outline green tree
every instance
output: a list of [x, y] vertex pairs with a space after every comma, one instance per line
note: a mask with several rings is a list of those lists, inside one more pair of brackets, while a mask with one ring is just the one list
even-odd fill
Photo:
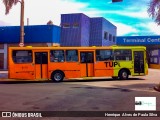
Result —
[[6, 8], [5, 13], [7, 15], [11, 9], [13, 5], [16, 5], [19, 1], [21, 4], [21, 15], [20, 24], [21, 28], [20, 33], [20, 42], [23, 43], [24, 43], [24, 0], [2, 0], [5, 6], [5, 10]]
[[150, 17], [152, 17], [152, 20], [153, 18], [155, 22], [159, 25], [160, 25], [160, 0], [150, 0], [148, 10], [147, 11]]

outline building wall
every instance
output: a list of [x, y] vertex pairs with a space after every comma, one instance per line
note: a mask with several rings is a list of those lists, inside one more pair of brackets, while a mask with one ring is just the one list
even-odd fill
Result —
[[1, 53], [0, 51], [0, 69], [3, 69], [4, 67], [4, 53]]
[[[77, 46], [80, 45], [80, 35], [81, 27], [80, 29], [81, 24], [80, 26], [81, 23], [81, 16], [78, 14], [62, 14], [61, 17], [61, 40], [60, 42], [61, 46], [75, 46], [73, 45]], [[73, 24], [78, 24], [79, 26], [80, 27], [74, 28], [73, 29]]]
[[150, 49], [149, 63], [149, 67], [152, 68], [156, 69], [160, 69], [160, 48], [154, 48]]
[[4, 67], [4, 44], [0, 44], [0, 69], [3, 69]]
[[[25, 26], [24, 29], [24, 42], [27, 43], [39, 43], [37, 42], [46, 43], [48, 42], [53, 43], [60, 43], [60, 27], [53, 25], [35, 25], [33, 26]], [[8, 27], [3, 26], [5, 27], [0, 27], [0, 43], [19, 43], [20, 41], [20, 26], [6, 26]]]
[[[116, 39], [116, 26], [115, 26], [105, 19], [101, 17], [94, 18], [90, 18], [87, 16], [81, 13], [76, 13], [78, 14], [62, 14], [61, 17], [61, 43], [60, 41], [61, 46], [107, 46], [115, 44], [115, 40], [113, 43], [113, 39], [112, 37], [111, 40], [108, 39], [110, 34], [111, 36], [111, 37], [115, 36], [114, 39]], [[104, 32], [106, 32], [108, 33], [108, 37], [106, 40], [104, 37]], [[76, 23], [80, 26], [78, 27], [74, 28], [74, 23]]]
[[38, 42], [45, 43], [49, 42], [54, 43], [60, 43], [60, 28], [59, 26], [51, 25], [42, 25], [38, 26], [25, 26], [25, 38], [24, 38], [26, 43], [40, 43]]
[[160, 64], [160, 49], [153, 49], [151, 50], [150, 51], [150, 64]]
[[[117, 31], [117, 27], [111, 23], [107, 20], [103, 18], [102, 19], [102, 46], [106, 46], [115, 45], [116, 43], [116, 37]], [[105, 35], [107, 32], [107, 37], [105, 37]]]
[[90, 21], [91, 21], [90, 32], [90, 44], [88, 45], [93, 46], [102, 46], [102, 19], [98, 18], [91, 18]]
[[7, 65], [8, 61], [7, 56], [7, 50], [8, 52], [7, 44], [0, 44], [1, 48], [0, 46], [0, 69], [7, 69], [8, 66]]
[[85, 15], [81, 13], [76, 13], [78, 14], [62, 14], [61, 17], [61, 43], [60, 41], [61, 46], [88, 46], [89, 44], [89, 18]]
[[0, 27], [0, 44], [9, 43], [19, 43], [20, 35], [20, 27], [18, 26], [4, 26]]
[[[90, 36], [90, 46], [108, 46], [112, 45], [116, 43], [116, 33], [117, 29], [116, 26], [115, 26], [107, 20], [102, 17], [98, 17], [96, 18], [91, 18]], [[114, 42], [113, 40], [114, 37]]]
[[90, 32], [90, 18], [87, 16], [83, 14], [82, 13], [81, 20], [81, 46], [89, 46]]

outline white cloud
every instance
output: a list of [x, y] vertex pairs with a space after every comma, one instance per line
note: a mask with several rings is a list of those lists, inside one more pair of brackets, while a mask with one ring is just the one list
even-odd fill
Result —
[[[74, 2], [74, 0], [38, 0], [25, 0], [25, 21], [24, 19], [25, 25], [28, 17], [29, 19], [29, 24], [34, 25], [41, 24], [45, 24], [50, 20], [52, 20], [54, 24], [59, 25], [60, 23], [60, 16], [61, 14], [70, 13], [78, 13], [82, 12], [83, 9], [86, 8], [87, 4], [80, 3], [78, 2]], [[5, 14], [5, 10], [3, 3], [0, 3], [0, 5], [1, 11], [4, 11], [4, 12], [0, 12], [0, 19], [5, 22], [10, 23], [13, 25], [19, 25], [20, 19], [20, 3], [19, 3], [11, 9], [10, 13], [6, 16]]]
[[90, 14], [91, 12], [91, 15], [97, 14], [95, 15], [100, 14], [98, 15], [103, 14], [107, 14], [105, 15], [110, 14], [116, 15], [114, 14], [121, 15], [134, 18], [143, 18], [141, 19], [149, 18], [149, 16], [147, 12], [148, 11], [144, 11], [146, 10], [136, 12], [132, 11], [128, 11], [124, 10], [120, 11], [112, 10], [104, 10], [90, 9], [92, 10], [88, 10], [87, 14], [88, 12]]
[[133, 34], [138, 33], [138, 30], [133, 27], [130, 26], [122, 23], [119, 23], [113, 22], [114, 25], [117, 26], [117, 36], [121, 36], [125, 35], [129, 33], [135, 33]]
[[160, 35], [160, 25], [159, 27], [156, 23], [152, 22], [149, 22], [145, 24], [141, 24], [141, 26], [147, 27], [149, 30], [157, 35]]
[[6, 26], [10, 24], [0, 20], [0, 26]]
[[147, 12], [145, 11], [131, 12], [123, 11], [119, 11], [114, 13], [115, 14], [122, 15], [130, 17], [139, 18], [149, 18], [149, 16]]
[[139, 2], [137, 2], [137, 4], [133, 5], [128, 7], [127, 5], [126, 8], [121, 9], [107, 10], [109, 9], [103, 10], [100, 9], [102, 8], [91, 8], [87, 9], [87, 12], [90, 16], [90, 14], [92, 15], [96, 15], [107, 14], [105, 15], [109, 14], [116, 15], [116, 14], [119, 15], [121, 15], [134, 18], [138, 18], [142, 19], [149, 18], [149, 16], [147, 12], [147, 4], [145, 3], [140, 6], [142, 7], [136, 7], [140, 5], [137, 5], [139, 4], [143, 1]]

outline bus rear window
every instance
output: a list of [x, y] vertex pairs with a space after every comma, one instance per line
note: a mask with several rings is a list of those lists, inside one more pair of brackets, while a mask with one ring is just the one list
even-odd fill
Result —
[[32, 63], [32, 51], [30, 50], [13, 50], [12, 54], [12, 58], [15, 63]]

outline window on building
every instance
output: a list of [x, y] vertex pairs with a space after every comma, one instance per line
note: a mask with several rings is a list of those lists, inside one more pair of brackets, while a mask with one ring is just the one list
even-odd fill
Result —
[[109, 41], [112, 41], [112, 36], [113, 35], [109, 34]]
[[117, 37], [113, 36], [113, 42], [115, 42], [115, 38]]
[[159, 52], [158, 49], [156, 50], [152, 50], [151, 52], [151, 56], [158, 56]]
[[4, 49], [4, 44], [0, 44], [0, 49]]
[[50, 61], [53, 62], [64, 62], [64, 51], [62, 50], [51, 50], [50, 53]]
[[68, 23], [63, 23], [62, 26], [64, 28], [70, 28], [70, 24]]
[[158, 62], [158, 58], [156, 57], [154, 57], [154, 63], [157, 64]]
[[151, 56], [150, 61], [152, 64], [153, 62], [153, 58]]
[[14, 50], [12, 53], [12, 57], [14, 62], [17, 63], [31, 63], [32, 61], [32, 51], [30, 50]]
[[73, 23], [73, 28], [78, 28], [79, 27], [79, 23]]
[[114, 50], [114, 60], [123, 60], [128, 61], [132, 60], [132, 51], [130, 50], [124, 49], [126, 50]]
[[108, 40], [108, 32], [104, 31], [104, 39]]
[[101, 61], [112, 60], [112, 50], [96, 50], [96, 61]]
[[66, 61], [69, 62], [77, 62], [78, 60], [78, 51], [76, 50], [66, 50]]

